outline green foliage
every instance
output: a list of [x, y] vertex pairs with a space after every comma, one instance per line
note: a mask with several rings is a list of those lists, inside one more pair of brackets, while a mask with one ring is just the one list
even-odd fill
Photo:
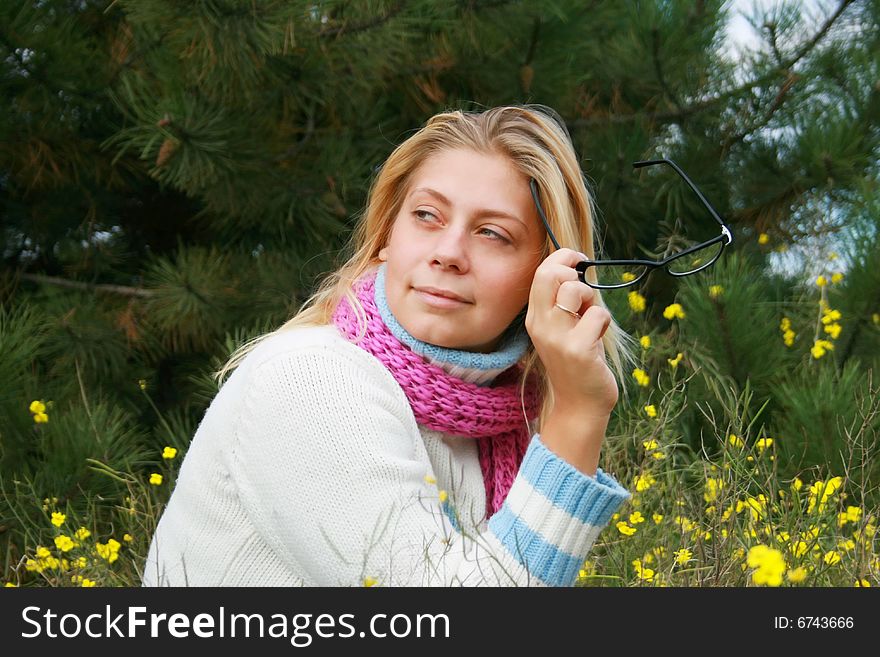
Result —
[[[875, 472], [865, 465], [877, 429], [872, 378], [880, 365], [880, 207], [878, 201], [880, 4], [867, 0], [822, 3], [815, 16], [798, 3], [784, 3], [750, 17], [762, 42], [737, 61], [724, 48], [725, 22], [735, 10], [723, 1], [612, 3], [559, 2], [377, 3], [218, 0], [184, 4], [168, 0], [0, 3], [0, 233], [4, 262], [0, 275], [0, 518], [6, 563], [26, 582], [70, 586], [58, 573], [23, 574], [17, 560], [58, 534], [46, 520], [54, 505], [90, 527], [99, 541], [130, 532], [118, 564], [96, 561], [80, 573], [107, 583], [136, 583], [139, 564], [180, 459], [218, 387], [211, 376], [238, 346], [285, 323], [334, 266], [365, 201], [376, 168], [407, 135], [438, 110], [533, 102], [550, 105], [564, 118], [595, 197], [602, 256], [658, 258], [715, 235], [717, 228], [690, 191], [659, 169], [633, 171], [632, 161], [665, 156], [682, 165], [734, 231], [735, 242], [712, 268], [682, 280], [657, 271], [635, 289], [607, 292], [602, 297], [625, 330], [653, 341], [639, 356], [650, 385], [626, 381], [634, 393], [615, 413], [605, 459], [622, 473], [651, 463], [670, 503], [679, 493], [699, 505], [708, 463], [729, 463], [737, 480], [727, 493], [757, 494], [750, 462], [728, 456], [729, 434], [740, 436], [751, 449], [764, 436], [776, 440], [775, 476], [759, 483], [771, 493], [801, 470], [851, 468], [849, 482], [863, 486]], [[741, 583], [746, 576], [728, 549], [700, 544], [702, 565], [676, 583]], [[610, 543], [604, 557], [619, 566], [613, 577], [632, 582], [633, 546]], [[828, 334], [819, 300], [841, 313], [839, 336]], [[48, 422], [36, 422], [28, 406], [35, 400], [46, 402]], [[810, 353], [816, 339], [828, 339], [834, 348], [818, 358]], [[666, 458], [655, 460], [641, 443], [656, 439]], [[677, 301], [686, 317], [668, 320], [662, 311]], [[813, 281], [838, 272], [844, 278], [819, 290]], [[180, 450], [177, 462], [162, 462], [166, 444]], [[645, 309], [632, 309], [629, 292], [643, 295]], [[794, 335], [787, 347], [780, 325], [786, 318]], [[165, 473], [163, 486], [147, 484], [150, 472]], [[742, 525], [739, 548], [753, 539]]]
[[[757, 267], [738, 253], [734, 252], [722, 257], [707, 274], [697, 274], [683, 279], [677, 300], [686, 308], [687, 320], [678, 323], [682, 341], [693, 344], [712, 355], [718, 364], [722, 375], [729, 377], [741, 388], [749, 379], [754, 389], [765, 390], [769, 382], [787, 365], [784, 351], [779, 348], [778, 311], [762, 277], [756, 274]], [[714, 299], [709, 290], [714, 285], [722, 288]]]
[[[877, 448], [876, 440], [880, 433], [880, 408], [878, 398], [880, 391], [854, 362], [849, 362], [839, 371], [829, 362], [817, 362], [790, 373], [790, 377], [780, 383], [776, 392], [777, 408], [773, 418], [774, 435], [779, 436], [781, 464], [790, 475], [811, 465], [823, 464], [833, 472], [841, 472], [845, 463], [854, 469], [853, 476], [866, 477], [869, 481], [880, 473], [875, 462], [873, 471], [861, 472], [865, 450]], [[845, 448], [846, 438], [860, 432], [873, 438], [869, 444], [861, 446], [858, 455], [849, 454]]]

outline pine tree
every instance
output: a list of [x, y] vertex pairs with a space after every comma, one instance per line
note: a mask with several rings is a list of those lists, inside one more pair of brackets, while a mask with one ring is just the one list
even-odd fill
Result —
[[[791, 1], [751, 18], [763, 44], [738, 62], [723, 47], [730, 8], [722, 1], [653, 0], [617, 2], [483, 0], [331, 2], [212, 0], [186, 4], [169, 0], [44, 0], [0, 5], [1, 66], [0, 165], [4, 265], [0, 279], [0, 366], [5, 384], [0, 396], [0, 474], [5, 488], [13, 476], [35, 477], [39, 495], [60, 495], [83, 507], [88, 499], [77, 490], [109, 492], [84, 465], [87, 456], [120, 470], [146, 468], [165, 443], [184, 448], [215, 391], [208, 375], [242, 340], [283, 323], [309, 295], [321, 275], [338, 264], [377, 165], [411, 132], [437, 111], [533, 102], [552, 106], [564, 119], [596, 196], [605, 257], [659, 257], [718, 234], [697, 200], [666, 171], [632, 169], [636, 160], [668, 156], [688, 172], [735, 232], [735, 244], [710, 273], [678, 280], [656, 271], [639, 290], [649, 302], [643, 314], [629, 311], [626, 292], [605, 295], [616, 316], [635, 334], [665, 332], [668, 349], [683, 339], [706, 380], [689, 394], [698, 402], [720, 381], [737, 395], [749, 386], [763, 421], [809, 444], [823, 428], [804, 410], [822, 403], [811, 384], [822, 376], [822, 390], [859, 386], [880, 355], [880, 206], [878, 202], [880, 4], [875, 0], [828, 1], [813, 15]], [[814, 280], [824, 265], [846, 276], [830, 288], [844, 328], [826, 360], [812, 358], [818, 316]], [[840, 393], [825, 408], [833, 417], [854, 418], [859, 399]], [[696, 449], [706, 419], [693, 407], [682, 430]], [[54, 401], [48, 425], [35, 425], [27, 404], [39, 399]], [[677, 298], [691, 315], [681, 329], [660, 315]], [[797, 327], [797, 344], [786, 353], [778, 326], [784, 315]], [[825, 261], [830, 243], [838, 244], [838, 262]], [[655, 370], [676, 354], [655, 352]], [[720, 298], [705, 295], [710, 283], [725, 288]], [[1, 524], [13, 522], [11, 507], [2, 507]]]

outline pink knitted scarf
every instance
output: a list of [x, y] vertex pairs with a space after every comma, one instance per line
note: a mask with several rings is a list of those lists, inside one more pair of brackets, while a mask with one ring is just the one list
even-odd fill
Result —
[[[356, 282], [352, 288], [367, 313], [367, 331], [360, 343], [356, 341], [359, 325], [355, 311], [344, 297], [333, 314], [332, 321], [343, 336], [380, 360], [402, 388], [411, 405], [417, 422], [433, 430], [477, 439], [479, 456], [486, 492], [487, 517], [492, 515], [501, 507], [515, 478], [531, 438], [523, 416], [517, 379], [521, 371], [521, 365], [512, 366], [497, 376], [492, 386], [482, 386], [465, 381], [448, 373], [440, 367], [429, 362], [400, 341], [385, 324], [375, 303], [374, 290], [376, 274], [374, 269]], [[530, 376], [525, 389], [525, 411], [530, 422], [537, 417], [540, 403], [536, 377]]]

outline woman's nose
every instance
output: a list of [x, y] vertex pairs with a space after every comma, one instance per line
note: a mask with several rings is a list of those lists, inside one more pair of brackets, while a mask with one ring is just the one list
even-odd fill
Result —
[[467, 239], [468, 235], [465, 228], [450, 228], [440, 232], [434, 244], [432, 257], [433, 261], [446, 268], [454, 267], [461, 271], [467, 270], [469, 266], [469, 259], [467, 251]]

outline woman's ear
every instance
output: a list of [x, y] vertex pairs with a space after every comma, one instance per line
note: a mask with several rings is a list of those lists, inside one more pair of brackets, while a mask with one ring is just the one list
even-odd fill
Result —
[[383, 262], [387, 261], [387, 247], [383, 247], [379, 252], [378, 254], [378, 258]]

